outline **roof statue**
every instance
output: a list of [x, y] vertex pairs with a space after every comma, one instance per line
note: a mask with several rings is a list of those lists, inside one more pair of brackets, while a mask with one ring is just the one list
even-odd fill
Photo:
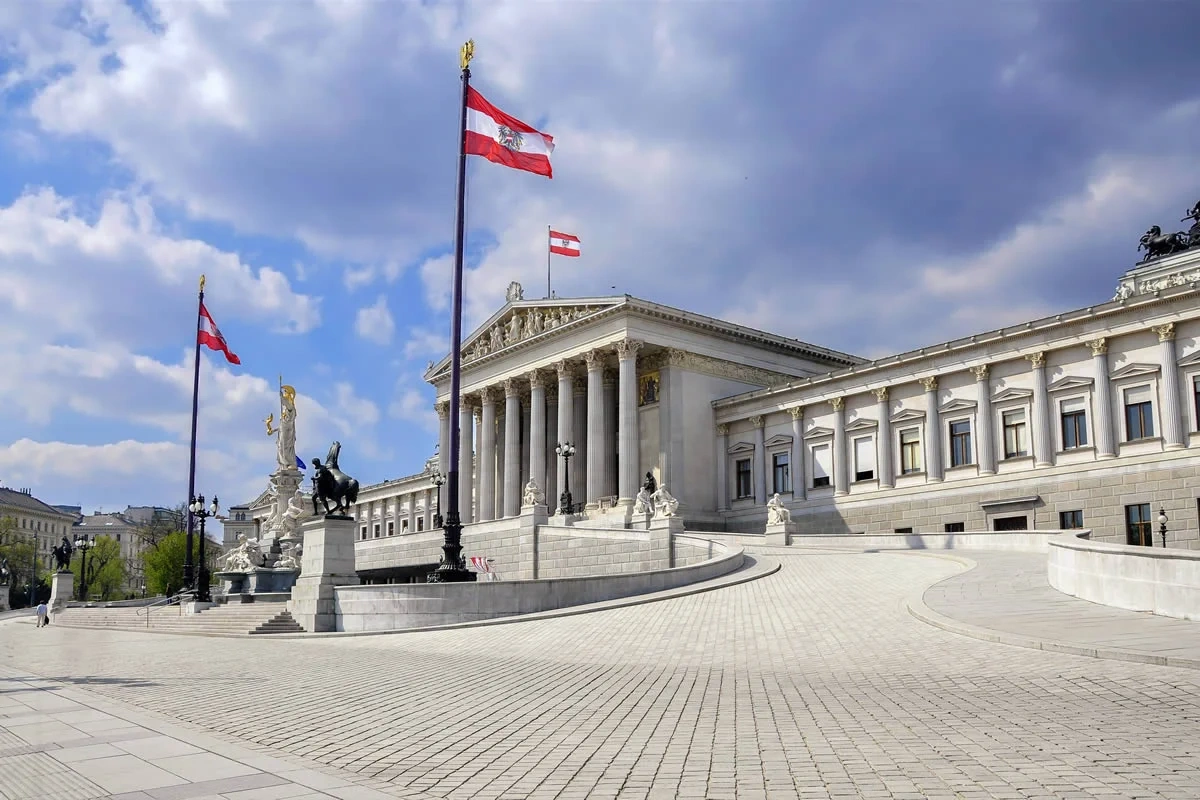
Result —
[[512, 281], [509, 285], [506, 291], [506, 302], [512, 302], [519, 301], [524, 299], [524, 294], [522, 285], [516, 281]]
[[1139, 263], [1145, 263], [1161, 257], [1186, 251], [1200, 246], [1200, 200], [1184, 215], [1180, 222], [1192, 220], [1193, 224], [1187, 232], [1163, 233], [1160, 226], [1152, 225], [1140, 239], [1138, 251], [1145, 250], [1146, 254]]

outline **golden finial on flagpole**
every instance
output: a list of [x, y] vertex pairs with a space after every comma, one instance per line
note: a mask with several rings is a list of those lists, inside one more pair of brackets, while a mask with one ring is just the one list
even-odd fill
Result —
[[460, 53], [460, 58], [461, 68], [464, 70], [468, 69], [471, 61], [474, 55], [474, 43], [472, 38], [466, 42], [462, 47]]
[[206, 280], [206, 275], [202, 274], [199, 280], [199, 289], [201, 293], [204, 292], [205, 288]]

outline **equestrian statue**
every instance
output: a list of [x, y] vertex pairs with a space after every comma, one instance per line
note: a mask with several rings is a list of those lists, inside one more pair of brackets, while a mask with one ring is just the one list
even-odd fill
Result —
[[57, 570], [60, 574], [68, 571], [71, 558], [74, 549], [69, 539], [64, 536], [61, 541], [60, 545], [52, 549], [52, 553], [56, 560]]
[[1194, 221], [1188, 232], [1163, 233], [1160, 226], [1154, 225], [1141, 237], [1138, 251], [1145, 250], [1146, 254], [1139, 263], [1145, 263], [1158, 258], [1200, 247], [1200, 200], [1189, 210], [1180, 222]]
[[[344, 516], [348, 514], [352, 506], [357, 500], [359, 488], [359, 482], [339, 470], [338, 459], [341, 446], [340, 442], [336, 441], [330, 446], [324, 466], [318, 457], [311, 460], [314, 467], [313, 484], [313, 515], [319, 514], [318, 501], [323, 505], [326, 516]], [[331, 500], [335, 506], [330, 509]]]

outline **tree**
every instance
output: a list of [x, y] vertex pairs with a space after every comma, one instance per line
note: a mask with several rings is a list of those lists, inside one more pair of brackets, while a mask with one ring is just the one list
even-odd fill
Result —
[[[169, 596], [176, 594], [184, 588], [184, 567], [186, 551], [186, 532], [173, 532], [160, 540], [155, 548], [143, 551], [142, 555], [145, 581], [148, 593]], [[215, 583], [214, 577], [220, 545], [208, 538], [205, 545], [205, 559], [211, 584]], [[193, 538], [192, 559], [198, 572], [199, 535], [197, 530]]]
[[[108, 600], [120, 597], [125, 581], [125, 564], [121, 554], [121, 545], [114, 538], [102, 535], [95, 538], [93, 544], [86, 553], [86, 559], [83, 551], [77, 548], [73, 554], [70, 569], [77, 576], [78, 590], [81, 598], [85, 587], [89, 595], [93, 596], [99, 594], [102, 599]], [[86, 560], [86, 576], [84, 573], [83, 565]]]
[[169, 535], [185, 530], [187, 515], [187, 509], [186, 504], [181, 504], [161, 515], [157, 515], [149, 524], [138, 527], [135, 532], [143, 544], [143, 548], [155, 549]]
[[45, 570], [37, 553], [34, 536], [20, 533], [15, 519], [11, 517], [0, 518], [0, 559], [6, 560], [10, 571], [9, 602], [11, 608], [21, 608], [30, 604], [29, 592], [31, 581], [37, 588], [34, 601], [41, 596], [41, 577]]

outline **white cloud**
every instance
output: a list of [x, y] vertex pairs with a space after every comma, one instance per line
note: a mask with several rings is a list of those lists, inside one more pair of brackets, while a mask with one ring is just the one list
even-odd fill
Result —
[[362, 338], [380, 345], [385, 345], [391, 343], [395, 329], [395, 323], [387, 304], [386, 296], [381, 294], [377, 299], [376, 303], [371, 306], [360, 308], [356, 314], [355, 325], [355, 332]]
[[405, 376], [397, 384], [394, 398], [388, 408], [389, 417], [414, 423], [429, 433], [436, 436], [439, 430], [439, 422], [436, 412], [433, 408], [433, 391], [428, 387], [421, 389], [415, 388], [415, 381]]
[[432, 359], [439, 359], [447, 354], [449, 350], [449, 337], [446, 331], [435, 331], [424, 328], [410, 328], [408, 336], [404, 346], [404, 354], [406, 359], [425, 357]]

